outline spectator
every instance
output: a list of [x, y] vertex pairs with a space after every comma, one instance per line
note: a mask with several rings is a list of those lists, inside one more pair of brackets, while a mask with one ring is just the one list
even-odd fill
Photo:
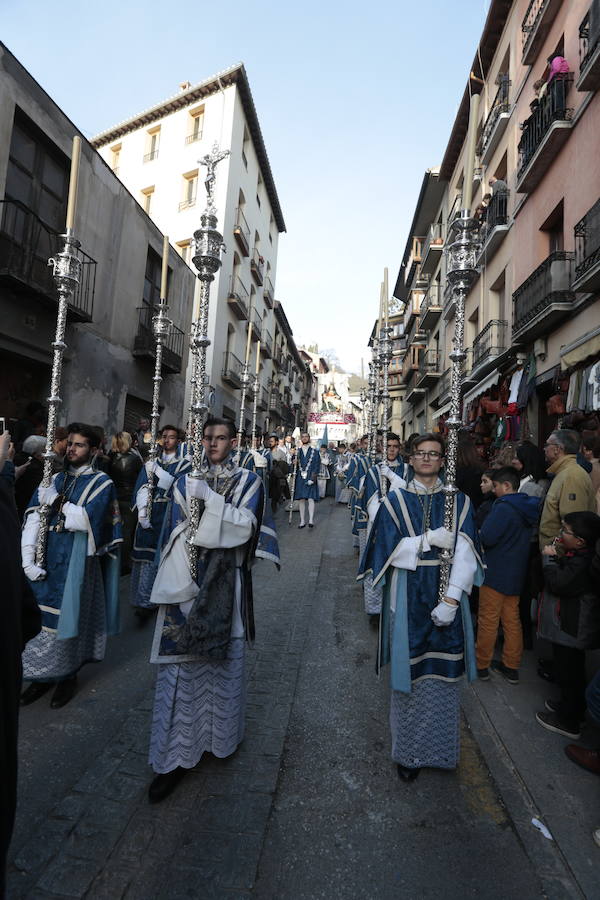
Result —
[[146, 418], [140, 418], [138, 424], [136, 431], [133, 436], [133, 441], [134, 445], [141, 455], [144, 460], [147, 459], [150, 449], [151, 444], [150, 427], [150, 420]]
[[122, 529], [123, 539], [121, 559], [121, 574], [128, 574], [131, 570], [131, 554], [136, 524], [136, 513], [132, 510], [131, 503], [138, 475], [143, 465], [141, 458], [132, 448], [132, 436], [127, 432], [119, 432], [112, 439], [111, 450], [107, 472], [114, 482], [122, 521]]
[[40, 435], [45, 434], [47, 417], [47, 411], [43, 404], [38, 401], [32, 401], [26, 406], [24, 418], [19, 420], [16, 426], [15, 443], [19, 448], [26, 438], [32, 435]]
[[559, 557], [555, 543], [544, 547], [544, 577], [546, 588], [554, 596], [545, 596], [540, 613], [540, 636], [552, 639], [554, 658], [554, 678], [561, 691], [560, 699], [546, 701], [546, 711], [536, 713], [536, 721], [545, 728], [573, 739], [580, 738], [580, 722], [585, 718], [586, 700], [585, 649], [600, 648], [600, 602], [592, 565], [595, 547], [600, 538], [600, 518], [594, 512], [582, 511], [564, 514], [559, 541], [565, 554]]
[[[567, 756], [571, 761], [590, 772], [600, 775], [600, 749], [586, 748], [573, 744], [569, 744], [564, 748]], [[588, 685], [585, 694], [585, 699], [589, 713], [597, 725], [600, 725], [600, 670], [598, 670]], [[594, 839], [600, 846], [600, 828], [594, 830]], [[592, 569], [597, 579], [600, 575], [600, 569], [595, 570], [592, 563]], [[596, 552], [596, 559], [598, 559], [598, 552]]]
[[23, 442], [20, 461], [22, 463], [20, 473], [15, 485], [15, 499], [20, 521], [21, 521], [35, 491], [42, 479], [43, 473], [43, 455], [46, 443], [46, 438], [42, 436], [31, 435]]
[[64, 462], [67, 445], [68, 432], [66, 428], [60, 426], [55, 429], [54, 436], [53, 451], [55, 456], [53, 462], [53, 474], [55, 474], [64, 468]]
[[41, 619], [39, 610], [21, 567], [20, 537], [21, 532], [13, 497], [14, 469], [8, 458], [11, 435], [6, 431], [0, 438], [0, 570], [2, 574], [2, 627], [0, 633], [0, 755], [2, 777], [0, 781], [0, 897], [5, 897], [5, 861], [13, 826], [16, 803], [17, 775], [17, 735], [19, 700], [22, 676], [21, 655], [26, 642], [41, 631]]
[[559, 52], [555, 52], [549, 56], [547, 60], [549, 67], [548, 76], [545, 83], [548, 85], [558, 76], [563, 77], [568, 74], [570, 70], [568, 62], [564, 56]]
[[547, 465], [547, 471], [552, 480], [544, 501], [539, 528], [539, 545], [541, 550], [559, 536], [562, 520], [568, 512], [595, 511], [596, 505], [590, 478], [577, 462], [577, 455], [580, 445], [580, 436], [575, 430], [559, 429], [552, 432], [547, 439], [544, 449]]
[[483, 496], [480, 484], [485, 467], [470, 436], [464, 434], [459, 437], [457, 455], [456, 483], [459, 489], [469, 497], [476, 510], [483, 500]]
[[495, 470], [490, 469], [482, 472], [480, 486], [483, 497], [483, 499], [476, 511], [475, 516], [478, 529], [481, 529], [485, 521], [491, 510], [496, 498], [494, 491], [493, 478], [495, 474]]
[[[480, 535], [487, 566], [484, 582], [479, 591], [479, 611], [476, 649], [478, 676], [484, 680], [489, 679], [489, 664], [512, 684], [518, 684], [523, 643], [521, 625], [519, 619], [519, 597], [527, 571], [531, 531], [538, 517], [539, 500], [518, 492], [520, 476], [514, 467], [504, 467], [493, 472], [493, 485], [496, 501], [482, 527]], [[497, 637], [499, 621], [502, 623], [504, 638], [502, 661], [491, 661]]]
[[593, 432], [584, 436], [582, 440], [581, 453], [584, 458], [592, 467], [590, 472], [590, 476], [595, 497], [597, 497], [600, 486], [600, 438]]

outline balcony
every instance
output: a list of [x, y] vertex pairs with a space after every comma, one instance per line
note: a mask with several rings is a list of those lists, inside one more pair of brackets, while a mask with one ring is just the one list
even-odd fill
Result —
[[600, 200], [598, 200], [574, 228], [576, 264], [572, 289], [578, 292], [596, 292], [600, 290]]
[[[153, 331], [153, 319], [157, 312], [156, 308], [145, 303], [142, 307], [138, 307], [138, 329], [134, 340], [133, 353], [134, 357], [154, 360], [156, 355], [156, 342]], [[172, 325], [169, 333], [163, 343], [162, 360], [162, 371], [171, 374], [178, 374], [181, 370], [185, 335], [182, 330]]]
[[392, 342], [391, 348], [393, 356], [399, 356], [406, 351], [407, 347], [407, 341], [406, 336], [404, 334], [400, 336], [393, 339]]
[[276, 390], [272, 388], [270, 395], [268, 403], [268, 408], [270, 412], [281, 416], [281, 412], [282, 400], [281, 394]]
[[272, 358], [275, 365], [280, 369], [284, 366], [284, 353], [283, 348], [279, 346], [275, 346], [274, 352]]
[[252, 332], [252, 340], [256, 341], [260, 340], [262, 331], [262, 318], [256, 309], [253, 307], [250, 314], [250, 321]]
[[426, 392], [426, 388], [418, 384], [418, 368], [416, 369], [411, 368], [406, 379], [406, 402], [414, 406], [424, 399]]
[[558, 251], [551, 254], [519, 287], [513, 294], [513, 341], [522, 343], [529, 342], [553, 330], [558, 323], [569, 316], [575, 296], [572, 286], [572, 273], [574, 254], [570, 252]]
[[488, 362], [492, 362], [497, 357], [501, 355], [507, 348], [507, 333], [508, 323], [503, 320], [491, 320], [475, 338], [473, 344], [473, 357], [472, 368], [473, 372], [478, 368], [484, 368]]
[[273, 309], [274, 297], [274, 288], [271, 280], [268, 275], [265, 279], [264, 284], [263, 297], [266, 305], [269, 309]]
[[429, 285], [429, 275], [423, 271], [421, 263], [413, 265], [410, 275], [406, 280], [406, 284], [408, 292], [422, 291], [426, 290]]
[[419, 357], [423, 350], [423, 347], [419, 347], [411, 346], [407, 351], [406, 355], [403, 361], [401, 372], [401, 381], [406, 384], [413, 376], [413, 374], [419, 369]]
[[249, 251], [250, 230], [242, 210], [239, 206], [236, 210], [236, 223], [233, 230], [234, 236], [239, 247], [242, 253], [245, 257], [249, 256], [250, 249]]
[[230, 279], [230, 286], [228, 294], [228, 305], [238, 320], [248, 320], [249, 314], [249, 304], [250, 296], [248, 291], [238, 275], [232, 275]]
[[423, 346], [427, 340], [427, 336], [420, 324], [419, 318], [415, 317], [412, 321], [411, 325], [408, 330], [406, 337], [407, 347], [415, 346], [416, 345]]
[[268, 409], [268, 392], [265, 387], [261, 386], [259, 392], [257, 399], [257, 409], [264, 411]]
[[420, 330], [424, 332], [430, 331], [436, 324], [441, 314], [442, 310], [440, 295], [440, 287], [439, 282], [431, 285], [422, 301], [420, 309]]
[[556, 76], [549, 85], [546, 95], [541, 99], [538, 107], [526, 122], [519, 144], [520, 161], [517, 176], [517, 191], [523, 193], [531, 193], [545, 175], [549, 167], [568, 138], [572, 127], [572, 109], [567, 107], [567, 98], [572, 81], [572, 72], [564, 76]]
[[254, 247], [250, 261], [250, 266], [251, 272], [257, 285], [262, 286], [263, 284], [263, 278], [264, 260], [256, 247]]
[[234, 354], [226, 350], [223, 354], [223, 365], [221, 375], [223, 381], [235, 388], [241, 387], [241, 377], [243, 364]]
[[600, 88], [600, 0], [592, 0], [589, 10], [581, 24], [579, 32], [580, 52], [580, 73], [576, 86], [578, 91], [591, 91]]
[[272, 337], [269, 331], [263, 326], [261, 337], [261, 352], [266, 359], [272, 359], [273, 345]]
[[[58, 232], [50, 228], [29, 208], [16, 201], [5, 199], [0, 202], [0, 280], [10, 282], [14, 291], [24, 295], [24, 301], [32, 294], [41, 302], [54, 308], [58, 303], [58, 296], [48, 259], [57, 255], [63, 246], [63, 240]], [[68, 315], [71, 320], [82, 322], [92, 322], [97, 262], [79, 248], [76, 253], [81, 263], [80, 282], [68, 303]]]
[[446, 226], [439, 222], [431, 225], [424, 245], [421, 267], [421, 273], [424, 275], [431, 275], [435, 270], [443, 252], [446, 234]]
[[549, 32], [551, 26], [561, 5], [562, 0], [532, 0], [529, 4], [521, 26], [522, 34], [522, 65], [528, 65], [533, 64]]
[[511, 114], [509, 99], [509, 88], [511, 83], [507, 74], [500, 74], [499, 79], [499, 87], [484, 125], [477, 147], [477, 155], [484, 167], [488, 164], [504, 133]]
[[185, 199], [178, 204], [178, 211], [182, 211], [194, 207], [196, 204], [196, 197], [194, 193], [194, 196], [191, 196]]
[[481, 252], [477, 261], [478, 265], [490, 260], [503, 240], [510, 227], [508, 215], [508, 208], [509, 190], [497, 190], [493, 195], [485, 212], [485, 218], [480, 231]]
[[441, 376], [441, 353], [437, 350], [429, 349], [424, 352], [420, 359], [418, 373], [416, 379], [417, 386], [421, 388], [427, 388], [435, 384]]
[[451, 380], [451, 369], [448, 368], [439, 376], [437, 397], [435, 399], [435, 404], [438, 409], [445, 404], [450, 398]]
[[146, 163], [154, 160], [158, 158], [159, 150], [157, 148], [143, 155], [143, 162]]
[[198, 142], [202, 140], [203, 132], [202, 128], [192, 132], [185, 137], [185, 145], [189, 145], [193, 143]]

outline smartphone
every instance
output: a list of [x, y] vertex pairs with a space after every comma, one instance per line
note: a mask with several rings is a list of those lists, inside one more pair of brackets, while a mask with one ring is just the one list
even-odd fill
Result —
[[0, 417], [0, 435], [3, 435], [5, 431], [5, 419], [4, 417]]

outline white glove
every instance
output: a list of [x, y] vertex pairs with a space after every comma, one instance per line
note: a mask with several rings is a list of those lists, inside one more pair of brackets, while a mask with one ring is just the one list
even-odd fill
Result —
[[205, 479], [199, 478], [194, 478], [189, 475], [186, 475], [186, 496], [205, 501], [214, 493], [209, 487]]
[[45, 578], [47, 574], [45, 570], [38, 566], [34, 564], [24, 566], [24, 573], [30, 581], [39, 581]]
[[442, 527], [436, 529], [427, 531], [425, 537], [430, 546], [432, 546], [444, 549], [452, 549], [454, 545], [454, 533]]
[[140, 515], [138, 517], [138, 522], [142, 529], [146, 530], [151, 528], [151, 521], [144, 516]]
[[155, 472], [157, 479], [158, 487], [163, 490], [168, 491], [174, 482], [175, 478], [165, 471], [161, 466], [157, 466]]
[[307, 485], [312, 486], [314, 484], [313, 480], [308, 480], [307, 483]]
[[431, 618], [435, 625], [444, 627], [453, 623], [459, 606], [450, 604], [445, 601], [441, 601], [431, 612]]
[[381, 464], [380, 469], [381, 473], [391, 481], [395, 474], [389, 465], [385, 464]]
[[65, 516], [65, 522], [64, 526], [67, 531], [82, 531], [87, 532], [88, 528], [88, 523], [87, 516], [83, 507], [66, 501], [63, 506], [63, 512]]
[[38, 494], [40, 505], [46, 505], [51, 506], [54, 501], [57, 497], [58, 493], [55, 488], [53, 483], [46, 488], [40, 486]]
[[156, 471], [159, 466], [155, 460], [149, 460], [145, 462], [144, 467], [146, 472], [149, 479]]

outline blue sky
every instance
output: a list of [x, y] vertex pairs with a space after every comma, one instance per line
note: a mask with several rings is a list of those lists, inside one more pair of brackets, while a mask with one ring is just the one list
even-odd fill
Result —
[[317, 341], [321, 348], [335, 347], [344, 367], [358, 372], [377, 307], [383, 267], [388, 265], [393, 288], [424, 170], [440, 162], [485, 19], [489, 0], [432, 0], [384, 2], [308, 0], [303, 3], [228, 0], [222, 4], [199, 2], [159, 3], [154, 0], [107, 0], [103, 3], [53, 4], [45, 0], [3, 0], [2, 40], [88, 137], [176, 92], [180, 81], [197, 82], [240, 60], [246, 65], [288, 231], [280, 240], [276, 294], [284, 307], [298, 343]]

